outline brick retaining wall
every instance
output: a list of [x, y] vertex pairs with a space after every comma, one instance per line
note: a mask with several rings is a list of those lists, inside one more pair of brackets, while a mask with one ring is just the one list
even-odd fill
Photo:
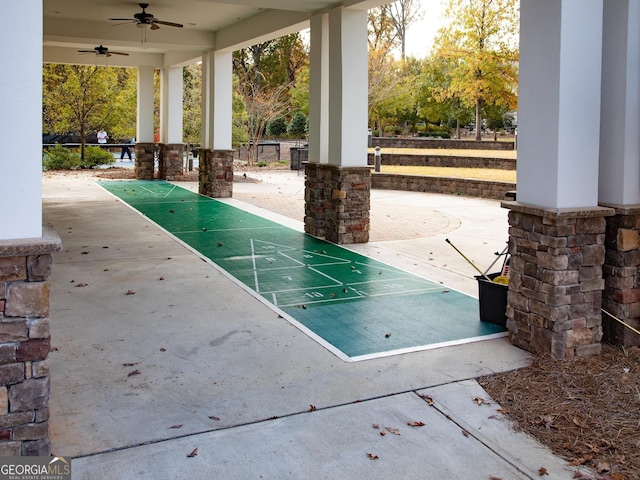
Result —
[[[426, 155], [394, 154], [385, 153], [381, 157], [381, 165], [423, 166], [444, 167], [473, 168], [480, 168], [506, 170], [516, 170], [516, 159], [505, 159], [486, 157], [478, 157]], [[368, 153], [368, 165], [374, 165], [374, 153]]]
[[498, 141], [484, 141], [480, 142], [468, 140], [435, 139], [416, 137], [399, 138], [385, 137], [372, 137], [371, 146], [378, 146], [382, 148], [407, 148], [430, 149], [446, 149], [501, 150], [514, 150], [514, 142]]
[[414, 175], [403, 175], [379, 173], [372, 173], [371, 178], [371, 182], [372, 188], [383, 189], [451, 194], [459, 195], [503, 200], [507, 198], [507, 193], [516, 189], [516, 183], [442, 177], [434, 177]]

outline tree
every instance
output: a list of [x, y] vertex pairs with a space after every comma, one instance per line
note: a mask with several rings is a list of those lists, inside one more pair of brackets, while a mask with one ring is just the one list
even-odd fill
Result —
[[291, 120], [287, 128], [287, 133], [291, 136], [295, 138], [301, 138], [306, 134], [307, 130], [307, 118], [305, 114], [301, 112], [297, 112]]
[[380, 8], [386, 11], [386, 15], [390, 21], [394, 28], [397, 40], [400, 44], [401, 57], [404, 61], [406, 57], [405, 53], [406, 49], [406, 37], [409, 26], [422, 18], [422, 13], [418, 0], [397, 0]]
[[308, 63], [308, 53], [301, 40], [299, 34], [294, 34], [259, 44], [234, 52], [233, 60], [234, 72], [238, 78], [237, 90], [244, 102], [248, 116], [248, 131], [250, 142], [250, 151], [257, 153], [257, 146], [265, 133], [267, 124], [276, 117], [285, 113], [290, 106], [290, 91], [295, 85], [297, 75]]
[[476, 140], [481, 140], [481, 130], [484, 107], [497, 105], [509, 109], [515, 109], [517, 104], [516, 88], [517, 84], [517, 63], [518, 59], [517, 42], [519, 0], [449, 0], [447, 15], [451, 21], [449, 25], [441, 30], [436, 41], [436, 55], [447, 59], [451, 68], [449, 85], [440, 92], [441, 99], [450, 99], [457, 98], [463, 105], [475, 107], [476, 115]]
[[130, 111], [136, 112], [135, 97], [135, 76], [132, 69], [74, 65], [44, 64], [43, 69], [43, 130], [58, 133], [79, 132], [81, 141], [81, 157], [84, 162], [86, 137], [102, 127], [117, 135], [135, 132], [135, 114], [131, 118]]

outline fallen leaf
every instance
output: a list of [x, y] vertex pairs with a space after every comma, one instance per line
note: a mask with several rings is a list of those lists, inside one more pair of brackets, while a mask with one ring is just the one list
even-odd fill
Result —
[[394, 434], [395, 435], [400, 435], [399, 429], [390, 427], [385, 427], [385, 431], [386, 430], [390, 433]]
[[219, 247], [223, 246], [223, 244], [219, 242], [217, 244], [218, 248]]
[[376, 460], [380, 458], [376, 455], [369, 453], [368, 453], [366, 454], [368, 458], [372, 460]]
[[386, 333], [385, 336], [385, 338], [389, 338], [391, 335], [391, 333]]
[[501, 409], [497, 409], [496, 411], [504, 415], [507, 415], [509, 413], [507, 409], [503, 408], [499, 408]]
[[87, 255], [90, 253], [88, 251], [84, 251], [80, 253], [83, 255]]
[[582, 457], [581, 457], [570, 462], [570, 466], [577, 466], [585, 464], [588, 460], [586, 458]]
[[432, 406], [434, 405], [434, 401], [433, 398], [427, 395], [422, 395], [421, 397], [426, 401], [428, 405]]
[[79, 287], [85, 287], [89, 285], [85, 283], [84, 283], [79, 283], [74, 286]]
[[379, 432], [381, 436], [386, 436], [387, 432], [383, 430], [382, 430]]
[[311, 405], [308, 407], [310, 407], [309, 411], [316, 411], [317, 409], [318, 408], [314, 405], [309, 404]]
[[131, 372], [128, 375], [128, 377], [131, 377], [132, 376], [141, 374], [142, 373], [138, 370], [135, 370]]
[[162, 347], [159, 349], [161, 352], [165, 352], [166, 350], [166, 348]]
[[481, 405], [485, 403], [489, 403], [480, 397], [475, 397], [474, 396], [473, 401], [479, 405]]
[[131, 290], [128, 290], [126, 294], [127, 295], [131, 295], [135, 294], [135, 291]]
[[189, 458], [192, 458], [198, 455], [198, 448], [196, 447], [191, 453], [187, 454], [188, 459]]
[[549, 475], [548, 471], [545, 467], [541, 467], [538, 469], [538, 473], [540, 476]]
[[164, 278], [162, 275], [159, 279], [160, 281], [164, 280]]
[[219, 417], [215, 416], [209, 416], [208, 418], [216, 421], [220, 421], [221, 419]]
[[423, 422], [419, 421], [411, 421], [413, 422], [408, 422], [407, 425], [415, 427], [422, 427], [426, 425]]
[[173, 425], [170, 427], [168, 428], [173, 429], [178, 429], [182, 427], [184, 425], [182, 424], [176, 424], [178, 425]]
[[462, 432], [462, 433], [465, 437], [469, 437], [470, 433], [469, 435], [469, 432], [463, 429]]
[[50, 351], [52, 352], [57, 351], [59, 351], [59, 347], [55, 346], [57, 347], [52, 347]]
[[597, 472], [601, 474], [605, 472], [607, 472], [611, 470], [611, 465], [607, 462], [598, 462], [596, 466], [596, 468]]
[[492, 476], [491, 475], [490, 480], [503, 480], [499, 477]]
[[123, 363], [123, 367], [131, 367], [136, 365], [140, 363], [138, 362], [129, 362], [127, 363]]
[[372, 428], [377, 429], [381, 428], [379, 426], [379, 425], [380, 424], [372, 424]]

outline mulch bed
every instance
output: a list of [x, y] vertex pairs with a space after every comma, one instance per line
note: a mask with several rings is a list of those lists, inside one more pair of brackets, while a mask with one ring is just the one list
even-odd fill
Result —
[[511, 420], [514, 429], [526, 432], [555, 453], [565, 458], [579, 471], [581, 465], [598, 473], [595, 477], [586, 474], [586, 470], [573, 478], [594, 478], [606, 480], [630, 480], [640, 478], [640, 347], [624, 348], [603, 344], [603, 354], [597, 356], [560, 360], [555, 360], [547, 356], [535, 356], [530, 367], [482, 378], [478, 381], [494, 400], [499, 403]]

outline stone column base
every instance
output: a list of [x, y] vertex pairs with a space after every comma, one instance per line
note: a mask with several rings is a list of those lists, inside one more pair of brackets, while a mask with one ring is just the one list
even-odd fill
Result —
[[155, 143], [137, 143], [135, 146], [135, 162], [134, 173], [137, 180], [153, 180], [155, 177], [155, 166], [154, 151]]
[[548, 353], [557, 358], [592, 355], [601, 353], [602, 323], [601, 306], [604, 287], [603, 266], [605, 255], [605, 217], [613, 214], [613, 209], [598, 207], [579, 209], [550, 209], [513, 202], [503, 202], [502, 206], [509, 209], [509, 225], [510, 278], [507, 311], [507, 324], [512, 344], [531, 352]]
[[176, 180], [177, 177], [184, 175], [184, 152], [185, 148], [184, 144], [179, 143], [177, 144], [159, 144], [158, 162], [159, 170], [158, 178], [166, 180]]
[[44, 227], [42, 239], [0, 240], [0, 456], [49, 456], [51, 452], [49, 428], [50, 367], [48, 357], [51, 347], [49, 309], [50, 276], [52, 260], [51, 254], [62, 249], [60, 239], [51, 228]]
[[370, 206], [371, 172], [370, 167], [340, 167], [326, 164], [309, 163], [305, 165], [305, 232], [316, 237], [323, 237], [328, 241], [338, 244], [367, 243], [369, 239], [370, 221]]
[[213, 198], [227, 198], [232, 197], [233, 189], [233, 159], [235, 154], [235, 150], [221, 150], [199, 149], [199, 193]]
[[[606, 219], [606, 236], [605, 240], [606, 254], [603, 270], [605, 282], [605, 286], [603, 298], [603, 306], [605, 310], [635, 329], [640, 331], [640, 205], [623, 206], [619, 205], [602, 205], [615, 209], [615, 215]], [[640, 336], [636, 333], [605, 313], [603, 319], [604, 340], [615, 345], [628, 346], [640, 345]]]

